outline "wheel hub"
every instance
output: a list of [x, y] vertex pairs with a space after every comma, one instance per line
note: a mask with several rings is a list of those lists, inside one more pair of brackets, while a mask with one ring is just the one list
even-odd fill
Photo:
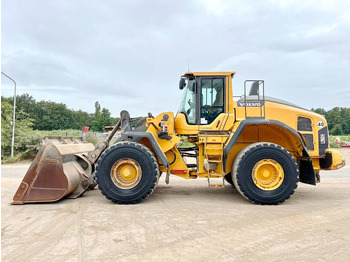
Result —
[[117, 160], [112, 166], [110, 175], [113, 182], [117, 187], [124, 189], [129, 189], [134, 187], [140, 182], [142, 175], [142, 171], [140, 166], [135, 160], [128, 158], [124, 158]]
[[254, 165], [254, 166], [252, 170], [252, 178], [256, 186], [263, 190], [273, 190], [277, 188], [282, 184], [284, 177], [284, 172], [282, 167], [277, 161], [270, 159], [264, 159], [259, 161]]

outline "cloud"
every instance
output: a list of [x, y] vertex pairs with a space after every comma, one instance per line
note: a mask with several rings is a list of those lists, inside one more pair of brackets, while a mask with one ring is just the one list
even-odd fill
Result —
[[[266, 79], [266, 93], [308, 108], [315, 107], [349, 106], [348, 98], [338, 93], [350, 93], [348, 69], [350, 65], [349, 1], [259, 1], [157, 1], [98, 1], [46, 1], [42, 0], [24, 1], [14, 0], [2, 2], [2, 70], [17, 81], [19, 92], [27, 92], [39, 100], [43, 99], [66, 103], [68, 107], [93, 112], [96, 99], [105, 107], [109, 108], [115, 117], [121, 109], [129, 109], [132, 115], [144, 115], [150, 111], [155, 115], [163, 111], [176, 111], [182, 94], [177, 88], [179, 76], [189, 69], [193, 71], [206, 71], [220, 70], [238, 71], [234, 81], [234, 93], [243, 93], [243, 81], [247, 78]], [[7, 96], [11, 95], [12, 85], [3, 79], [2, 93]]]

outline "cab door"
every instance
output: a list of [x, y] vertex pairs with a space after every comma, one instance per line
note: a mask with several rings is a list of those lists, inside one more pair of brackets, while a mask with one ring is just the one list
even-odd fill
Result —
[[227, 80], [225, 76], [219, 77], [202, 77], [198, 79], [199, 84], [200, 88], [199, 95], [198, 99], [200, 108], [199, 113], [199, 131], [226, 131], [225, 124], [229, 118], [229, 114], [227, 113], [226, 84]]

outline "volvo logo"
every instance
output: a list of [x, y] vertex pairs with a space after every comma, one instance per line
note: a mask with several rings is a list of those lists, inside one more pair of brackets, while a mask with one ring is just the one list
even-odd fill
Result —
[[263, 102], [255, 101], [257, 102], [237, 102], [238, 107], [259, 107], [263, 106]]

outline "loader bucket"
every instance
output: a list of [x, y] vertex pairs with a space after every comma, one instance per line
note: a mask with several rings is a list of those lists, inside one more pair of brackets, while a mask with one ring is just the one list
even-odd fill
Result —
[[17, 191], [14, 196], [12, 204], [18, 204], [42, 202], [52, 202], [57, 201], [66, 196], [69, 198], [77, 198], [87, 190], [91, 184], [91, 180], [87, 179], [92, 175], [93, 167], [85, 155], [94, 149], [93, 144], [83, 143], [70, 144], [68, 143], [62, 144], [44, 140], [44, 144], [40, 149], [34, 160], [30, 166]]

